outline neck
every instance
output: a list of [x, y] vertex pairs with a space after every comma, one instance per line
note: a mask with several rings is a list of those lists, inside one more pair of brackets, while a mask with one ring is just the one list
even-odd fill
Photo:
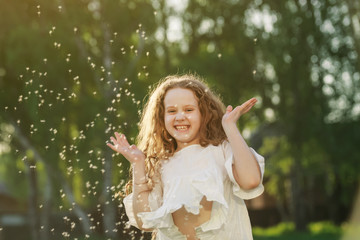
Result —
[[188, 146], [193, 145], [199, 144], [199, 142], [197, 141], [195, 142], [184, 143], [180, 142], [180, 144], [178, 141], [177, 146], [177, 147], [175, 152], [179, 151], [184, 148]]

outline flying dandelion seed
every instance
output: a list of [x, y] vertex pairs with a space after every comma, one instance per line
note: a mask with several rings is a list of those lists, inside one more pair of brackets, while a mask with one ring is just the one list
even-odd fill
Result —
[[[91, 54], [83, 60], [94, 73], [94, 78], [101, 85], [97, 87], [81, 86], [80, 80], [87, 83], [88, 76], [77, 69], [75, 54], [67, 53], [68, 45], [56, 36], [63, 29], [52, 26], [48, 31], [49, 44], [52, 44], [55, 50], [59, 50], [56, 57], [48, 55], [39, 60], [43, 62], [39, 68], [31, 66], [25, 68], [26, 74], [19, 75], [20, 79], [24, 81], [25, 91], [17, 96], [17, 106], [21, 111], [32, 104], [36, 108], [34, 120], [29, 123], [21, 118], [17, 118], [16, 124], [20, 126], [24, 123], [29, 140], [36, 142], [38, 138], [46, 139], [46, 144], [36, 147], [45, 159], [45, 165], [50, 163], [59, 169], [54, 171], [61, 171], [62, 180], [57, 179], [57, 184], [63, 188], [58, 193], [61, 200], [57, 207], [58, 211], [67, 215], [62, 219], [68, 226], [67, 230], [62, 231], [57, 228], [49, 228], [49, 232], [55, 235], [60, 235], [64, 238], [81, 239], [73, 236], [82, 226], [78, 222], [89, 220], [92, 224], [91, 230], [97, 231], [103, 223], [97, 218], [88, 215], [89, 219], [78, 217], [78, 221], [73, 221], [72, 216], [76, 213], [73, 191], [81, 190], [81, 182], [88, 191], [76, 196], [80, 206], [87, 201], [91, 204], [98, 202], [103, 188], [110, 198], [103, 203], [104, 208], [118, 200], [114, 198], [115, 193], [121, 189], [125, 181], [117, 186], [112, 185], [102, 186], [102, 181], [85, 181], [93, 175], [100, 180], [109, 171], [105, 166], [108, 160], [104, 157], [105, 151], [95, 151], [99, 146], [90, 146], [84, 147], [85, 139], [92, 141], [105, 124], [107, 130], [101, 134], [108, 134], [123, 127], [130, 128], [138, 125], [126, 122], [127, 114], [120, 114], [124, 109], [122, 105], [126, 101], [136, 107], [142, 102], [136, 98], [131, 87], [137, 83], [130, 77], [123, 80], [112, 79], [119, 76], [107, 67], [101, 66], [101, 62], [95, 56]], [[105, 91], [112, 92], [106, 107], [99, 112], [96, 108], [94, 114], [89, 114], [82, 110], [81, 101], [98, 98], [102, 98]], [[47, 71], [50, 65], [59, 61], [69, 64], [65, 71], [67, 77], [60, 80], [52, 71]], [[149, 57], [149, 52], [143, 54], [135, 44], [121, 48], [120, 54], [129, 56]], [[114, 227], [109, 227], [103, 231], [108, 234], [121, 232], [125, 225], [126, 220], [114, 222]], [[112, 46], [118, 44], [115, 40], [121, 36], [115, 31], [109, 42]], [[146, 34], [140, 23], [136, 31], [141, 38], [146, 38]], [[142, 65], [142, 71], [137, 73], [139, 78], [149, 77], [149, 73], [145, 72], [146, 66]], [[43, 174], [43, 165], [34, 164], [29, 167]], [[98, 204], [97, 207], [101, 217], [106, 217], [102, 205]], [[55, 152], [59, 161], [50, 162], [47, 158], [52, 159]], [[110, 60], [109, 65], [118, 66], [118, 60]], [[114, 119], [121, 121], [123, 126], [114, 126]], [[80, 121], [81, 114], [88, 114], [86, 121]], [[71, 30], [75, 33], [82, 32], [77, 26]], [[41, 204], [37, 207], [42, 211], [46, 209], [46, 205]], [[90, 158], [88, 162], [84, 161], [84, 153], [88, 154]], [[13, 107], [9, 105], [4, 107], [5, 111], [9, 111]], [[58, 6], [59, 12], [66, 13], [62, 6]], [[126, 171], [117, 168], [116, 172], [121, 174]], [[71, 113], [68, 109], [77, 109], [76, 114]], [[45, 225], [39, 225], [41, 230], [47, 230]], [[90, 234], [84, 234], [85, 238], [91, 238]], [[63, 191], [69, 187], [65, 185], [70, 183], [70, 190]], [[126, 230], [130, 235], [135, 235], [132, 231]], [[37, 6], [38, 14], [40, 16], [40, 6]], [[118, 168], [127, 167], [119, 163]], [[24, 157], [22, 161], [27, 163], [28, 159]], [[127, 88], [121, 88], [125, 82]], [[68, 180], [74, 177], [74, 182]], [[118, 206], [123, 212], [123, 206]], [[126, 217], [122, 211], [121, 217]], [[78, 186], [73, 183], [79, 181]], [[19, 174], [24, 173], [20, 169]], [[135, 114], [140, 112], [136, 109]], [[125, 49], [130, 49], [128, 53]], [[107, 88], [107, 84], [112, 87]], [[68, 202], [72, 202], [71, 207]], [[85, 88], [89, 87], [89, 91]]]
[[40, 5], [38, 5], [36, 6], [37, 10], [37, 13], [40, 18], [41, 13], [40, 9]]

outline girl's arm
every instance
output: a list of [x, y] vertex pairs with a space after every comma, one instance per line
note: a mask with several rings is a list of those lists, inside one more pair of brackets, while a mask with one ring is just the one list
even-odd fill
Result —
[[257, 101], [254, 97], [232, 110], [232, 106], [228, 106], [224, 115], [222, 121], [223, 128], [227, 136], [234, 155], [233, 173], [236, 181], [242, 189], [247, 190], [253, 189], [259, 185], [261, 181], [261, 174], [259, 165], [256, 160], [254, 156], [251, 152], [247, 144], [240, 133], [237, 127], [236, 123], [242, 114], [244, 114], [250, 110], [254, 106]]
[[141, 220], [137, 215], [138, 213], [143, 212], [150, 212], [151, 210], [149, 206], [148, 198], [150, 192], [146, 178], [145, 165], [145, 158], [140, 162], [133, 163], [133, 197], [133, 210], [137, 224], [141, 230], [148, 231], [152, 231], [152, 229], [144, 229], [142, 226], [143, 224]]
[[150, 190], [147, 183], [145, 167], [145, 154], [134, 145], [130, 145], [127, 140], [125, 136], [116, 132], [114, 137], [109, 138], [113, 144], [107, 143], [108, 146], [115, 151], [121, 154], [132, 164], [133, 176], [133, 210], [136, 222], [138, 226], [141, 230], [148, 231], [152, 231], [152, 229], [143, 229], [141, 219], [137, 215], [138, 213], [143, 212], [149, 212], [150, 210], [148, 199], [149, 194]]

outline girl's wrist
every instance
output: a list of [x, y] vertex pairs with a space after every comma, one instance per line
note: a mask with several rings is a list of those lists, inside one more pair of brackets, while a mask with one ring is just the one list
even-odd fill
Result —
[[236, 123], [223, 123], [222, 126], [223, 124], [223, 128], [225, 132], [230, 132], [236, 130], [238, 130]]
[[149, 191], [149, 186], [147, 181], [145, 182], [135, 182], [134, 180], [133, 185], [133, 191], [137, 193], [138, 196], [141, 192], [143, 192]]
[[145, 172], [143, 176], [142, 174], [140, 175], [136, 175], [138, 176], [134, 175], [133, 178], [133, 184], [137, 185], [141, 185], [149, 183], [148, 182], [148, 180], [145, 174]]
[[141, 172], [141, 169], [145, 169], [145, 161], [136, 161], [138, 162], [133, 162], [132, 161], [131, 166], [133, 169], [133, 170], [137, 169], [135, 170], [140, 170]]
[[140, 159], [136, 159], [136, 161], [132, 161], [131, 163], [133, 167], [142, 166], [146, 165], [145, 164], [145, 158], [141, 158], [143, 159], [138, 160]]
[[146, 179], [145, 181], [141, 182], [135, 182], [134, 180], [134, 184], [137, 185], [145, 185], [146, 184], [147, 186], [148, 182]]

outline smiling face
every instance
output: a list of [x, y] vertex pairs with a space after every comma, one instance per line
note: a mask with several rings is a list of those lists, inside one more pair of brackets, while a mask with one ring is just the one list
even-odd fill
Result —
[[200, 110], [198, 105], [198, 101], [194, 94], [191, 90], [183, 88], [174, 88], [169, 90], [168, 90], [164, 98], [164, 104], [165, 112], [164, 117], [165, 127], [169, 134], [176, 140], [177, 146], [176, 152], [177, 151], [189, 145], [195, 144], [199, 144], [199, 132], [201, 121], [201, 117]]

